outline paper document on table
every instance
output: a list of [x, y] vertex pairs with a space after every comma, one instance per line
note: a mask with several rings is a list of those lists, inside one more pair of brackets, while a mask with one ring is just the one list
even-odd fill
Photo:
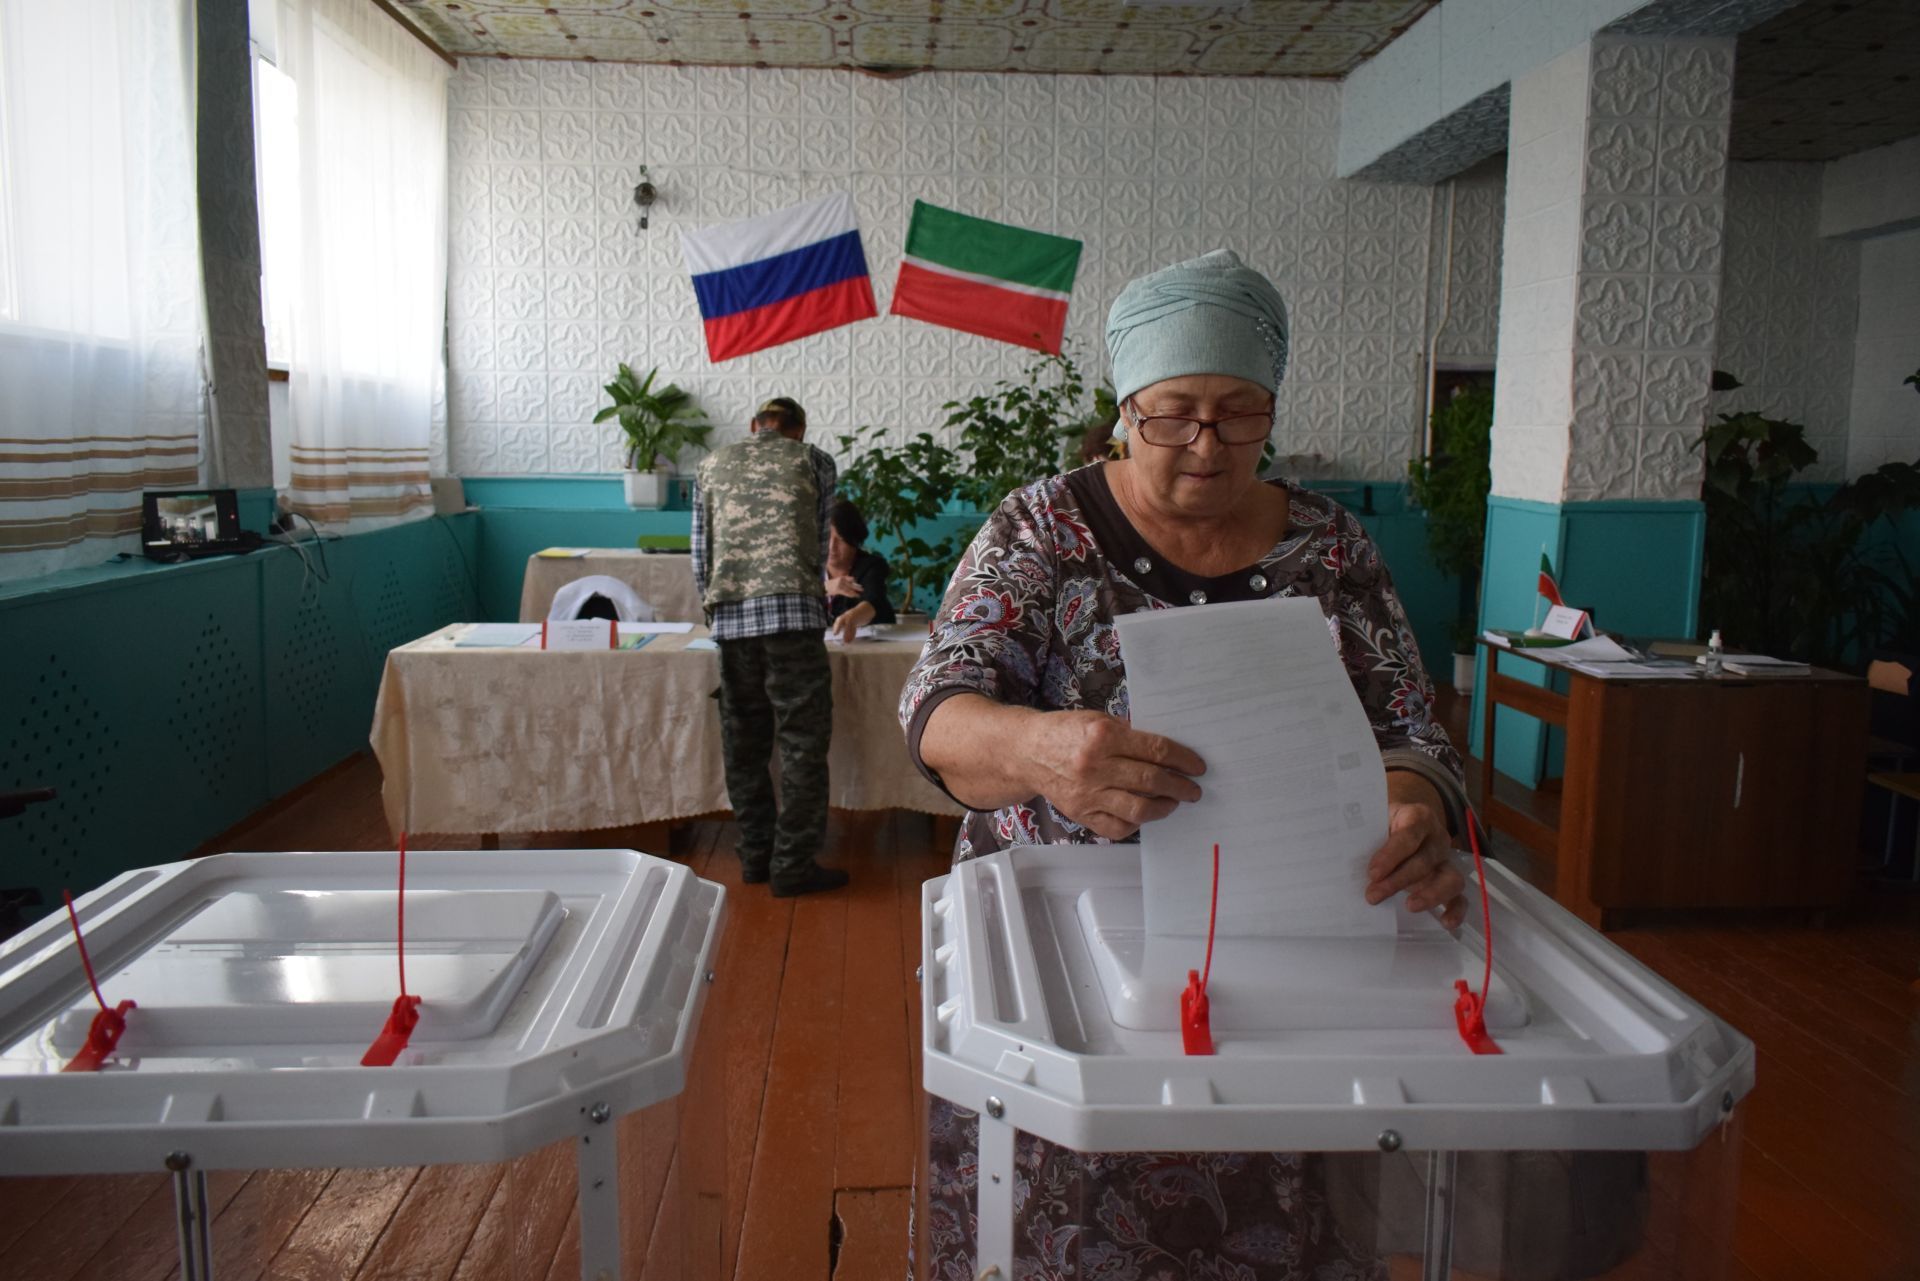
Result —
[[1625, 662], [1634, 660], [1635, 655], [1608, 637], [1599, 636], [1556, 647], [1529, 651], [1529, 656], [1546, 663], [1569, 664], [1576, 662]]
[[662, 634], [686, 634], [693, 630], [694, 624], [689, 622], [646, 621], [648, 622], [621, 622], [617, 624], [618, 634], [624, 636]]
[[480, 623], [471, 625], [452, 642], [456, 648], [499, 648], [537, 646], [541, 628], [539, 623]]
[[1138, 613], [1118, 618], [1132, 725], [1190, 746], [1207, 763], [1200, 802], [1179, 805], [1168, 818], [1144, 825], [1141, 833], [1145, 924], [1148, 935], [1204, 934], [1208, 926], [1212, 845], [1220, 844], [1219, 934], [1380, 936], [1397, 932], [1396, 911], [1365, 903], [1366, 865], [1385, 840], [1388, 816], [1385, 775], [1378, 747], [1317, 600], [1292, 598]]
[[[868, 625], [856, 628], [853, 638], [855, 640], [869, 640], [874, 639], [876, 634], [873, 626]], [[829, 628], [825, 634], [826, 641], [833, 644], [842, 644], [846, 643], [834, 629]]]

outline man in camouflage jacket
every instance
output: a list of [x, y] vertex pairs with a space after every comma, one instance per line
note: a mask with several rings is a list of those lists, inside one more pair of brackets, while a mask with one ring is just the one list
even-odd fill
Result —
[[[848, 881], [847, 872], [819, 865], [828, 813], [828, 753], [832, 724], [832, 684], [824, 637], [829, 621], [822, 572], [837, 472], [831, 457], [803, 441], [807, 418], [801, 406], [788, 397], [768, 400], [754, 416], [749, 438], [723, 447], [700, 463], [693, 506], [692, 557], [696, 582], [720, 657], [722, 746], [730, 802], [739, 825], [744, 882], [766, 882], [781, 897], [837, 888]], [[781, 794], [777, 804], [768, 765], [776, 742], [780, 750]]]

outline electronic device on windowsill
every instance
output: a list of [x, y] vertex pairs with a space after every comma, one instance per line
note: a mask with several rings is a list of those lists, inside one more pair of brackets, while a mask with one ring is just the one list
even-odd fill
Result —
[[209, 556], [247, 553], [258, 549], [263, 541], [259, 533], [240, 529], [236, 491], [232, 489], [143, 492], [142, 551], [149, 559], [166, 562], [179, 562]]

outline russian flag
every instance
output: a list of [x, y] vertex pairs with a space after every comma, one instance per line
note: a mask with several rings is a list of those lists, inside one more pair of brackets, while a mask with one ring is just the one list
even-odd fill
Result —
[[878, 314], [850, 193], [841, 192], [746, 220], [682, 233], [683, 256], [692, 279], [705, 328], [710, 360], [717, 362], [782, 344]]

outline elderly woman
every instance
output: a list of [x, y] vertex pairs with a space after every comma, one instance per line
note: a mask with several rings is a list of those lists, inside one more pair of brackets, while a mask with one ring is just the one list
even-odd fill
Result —
[[[1459, 757], [1430, 715], [1431, 687], [1389, 576], [1364, 527], [1338, 504], [1284, 480], [1262, 481], [1257, 474], [1286, 362], [1288, 333], [1284, 303], [1268, 280], [1224, 249], [1131, 281], [1110, 310], [1106, 336], [1129, 456], [1038, 482], [1005, 498], [958, 565], [924, 653], [907, 681], [899, 710], [920, 769], [968, 810], [955, 854], [961, 860], [1019, 844], [1119, 842], [1203, 792], [1207, 764], [1181, 743], [1128, 726], [1125, 672], [1113, 619], [1138, 610], [1305, 595], [1321, 602], [1387, 768], [1390, 832], [1368, 867], [1367, 901], [1384, 911], [1437, 909], [1450, 926], [1464, 914], [1463, 881], [1450, 854], [1465, 808]], [[1022, 1248], [1070, 1240], [1073, 1257], [1091, 1267], [1128, 1258], [1148, 1276], [1169, 1265], [1169, 1242], [1182, 1249], [1167, 1276], [1206, 1275], [1229, 1259], [1250, 1279], [1374, 1276], [1372, 1252], [1344, 1241], [1330, 1220], [1315, 1168], [1296, 1154], [1078, 1155], [1026, 1137], [1017, 1158], [1032, 1187], [1020, 1224]], [[946, 1107], [934, 1115], [928, 1241], [932, 1276], [958, 1275], [971, 1253], [962, 1198], [975, 1138], [972, 1114]], [[1092, 1222], [1066, 1221], [1077, 1206], [1100, 1207]]]

